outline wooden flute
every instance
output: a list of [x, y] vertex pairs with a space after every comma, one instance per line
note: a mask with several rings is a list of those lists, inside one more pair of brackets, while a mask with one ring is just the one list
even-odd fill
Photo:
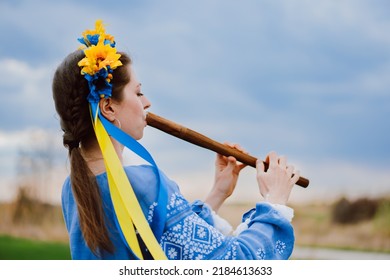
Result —
[[[214, 140], [202, 134], [181, 125], [157, 115], [150, 112], [148, 112], [146, 116], [146, 121], [148, 125], [176, 137], [196, 145], [213, 151], [219, 154], [226, 156], [231, 156], [235, 157], [238, 161], [249, 166], [256, 167], [257, 158], [221, 143]], [[306, 188], [309, 184], [309, 180], [300, 176], [296, 184], [302, 187]], [[266, 171], [268, 168], [268, 163], [263, 161]]]

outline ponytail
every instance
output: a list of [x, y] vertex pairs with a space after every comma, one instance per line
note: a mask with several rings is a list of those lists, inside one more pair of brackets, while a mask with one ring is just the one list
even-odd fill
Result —
[[113, 245], [110, 239], [106, 226], [100, 191], [94, 176], [88, 166], [81, 153], [80, 148], [76, 147], [69, 151], [70, 164], [71, 168], [71, 173], [70, 177], [72, 185], [72, 191], [77, 203], [81, 230], [88, 246], [96, 255], [99, 248], [113, 253]]

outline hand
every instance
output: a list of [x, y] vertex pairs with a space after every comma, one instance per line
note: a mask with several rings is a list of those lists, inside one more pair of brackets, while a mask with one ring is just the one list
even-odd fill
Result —
[[[222, 204], [233, 192], [235, 188], [240, 172], [246, 165], [238, 162], [233, 156], [226, 157], [217, 153], [215, 164], [215, 176], [214, 185], [210, 193], [206, 199], [205, 202], [212, 207], [214, 211], [217, 211]], [[229, 143], [225, 143], [225, 144], [242, 152], [247, 153], [238, 145]]]
[[287, 202], [294, 184], [298, 181], [299, 177], [299, 171], [294, 172], [294, 167], [290, 165], [287, 165], [286, 157], [280, 156], [280, 157], [274, 152], [272, 152], [267, 155], [266, 162], [270, 163], [267, 171], [264, 171], [264, 163], [260, 160], [257, 161], [257, 180], [261, 195], [269, 202], [275, 204], [280, 204], [285, 205]]

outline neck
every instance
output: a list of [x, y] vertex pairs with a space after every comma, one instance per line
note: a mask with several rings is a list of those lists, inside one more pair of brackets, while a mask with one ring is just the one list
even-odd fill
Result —
[[[103, 173], [107, 171], [106, 170], [102, 153], [98, 144], [96, 140], [93, 144], [89, 144], [84, 146], [82, 146], [82, 154], [88, 166], [94, 175], [98, 175]], [[114, 148], [118, 156], [120, 161], [123, 163], [123, 159], [122, 155], [124, 147], [117, 141], [111, 137], [111, 140], [114, 146]]]

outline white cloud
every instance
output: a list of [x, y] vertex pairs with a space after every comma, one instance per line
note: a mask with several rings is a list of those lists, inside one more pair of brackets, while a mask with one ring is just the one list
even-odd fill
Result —
[[7, 94], [10, 98], [14, 98], [15, 96], [19, 96], [23, 99], [27, 99], [27, 101], [32, 101], [36, 98], [40, 97], [39, 93], [40, 93], [42, 85], [47, 83], [48, 78], [45, 78], [51, 74], [51, 69], [41, 67], [37, 68], [30, 65], [27, 62], [9, 58], [4, 58], [0, 60], [0, 64], [3, 66], [0, 70], [0, 81], [3, 86], [18, 89], [18, 92], [14, 92], [10, 93], [2, 92], [5, 96]]
[[[126, 50], [134, 57], [136, 70], [153, 105], [151, 110], [189, 126], [221, 141], [237, 141], [253, 153], [266, 154], [271, 148], [302, 160], [302, 170], [320, 186], [312, 188], [326, 190], [340, 186], [366, 185], [365, 171], [381, 186], [389, 178], [375, 166], [362, 167], [340, 148], [333, 150], [333, 146], [349, 147], [355, 145], [361, 146], [375, 138], [388, 139], [388, 131], [384, 128], [383, 134], [363, 133], [371, 128], [366, 123], [382, 123], [388, 113], [384, 108], [390, 88], [389, 79], [390, 40], [387, 4], [374, 1], [248, 1], [244, 4], [231, 1], [196, 1], [189, 5], [173, 1], [138, 3], [124, 1], [113, 6], [110, 12], [93, 1], [89, 3], [73, 1], [42, 1], [36, 10], [37, 3], [29, 1], [11, 2], [1, 2], [0, 22], [5, 38], [10, 38], [5, 31], [33, 41], [23, 44], [13, 38], [10, 50], [0, 49], [0, 95], [5, 101], [1, 113], [3, 133], [0, 137], [0, 148], [3, 152], [16, 147], [19, 139], [26, 137], [22, 132], [8, 133], [28, 127], [59, 127], [55, 118], [50, 86], [55, 64], [78, 46], [76, 39], [84, 29], [93, 27], [95, 19], [102, 17], [107, 24], [107, 30], [118, 38], [118, 48]], [[156, 132], [142, 140], [149, 146], [162, 168], [185, 185], [209, 185], [213, 158], [210, 154], [166, 138]], [[361, 134], [350, 135], [356, 120], [368, 119], [360, 125]], [[383, 162], [387, 154], [378, 146], [374, 154]], [[330, 181], [322, 174], [324, 170], [338, 180]], [[334, 157], [340, 163], [331, 166], [327, 159]], [[316, 159], [315, 168], [309, 163]]]
[[387, 167], [377, 167], [363, 162], [355, 162], [337, 159], [325, 160], [311, 163], [299, 164], [301, 172], [305, 174], [311, 181], [308, 189], [299, 189], [295, 190], [292, 196], [292, 200], [297, 201], [311, 201], [309, 200], [319, 201], [323, 199], [336, 199], [344, 196], [348, 198], [355, 199], [361, 197], [376, 198], [390, 195], [390, 174]]
[[27, 62], [9, 58], [1, 58], [0, 63], [4, 66], [0, 68], [0, 95], [6, 102], [6, 106], [3, 106], [0, 115], [3, 119], [7, 119], [7, 122], [2, 123], [0, 127], [12, 130], [16, 130], [30, 126], [52, 126], [56, 121], [54, 118], [54, 107], [51, 92], [51, 80], [53, 73], [52, 67], [47, 65], [41, 66], [37, 66], [31, 65]]

